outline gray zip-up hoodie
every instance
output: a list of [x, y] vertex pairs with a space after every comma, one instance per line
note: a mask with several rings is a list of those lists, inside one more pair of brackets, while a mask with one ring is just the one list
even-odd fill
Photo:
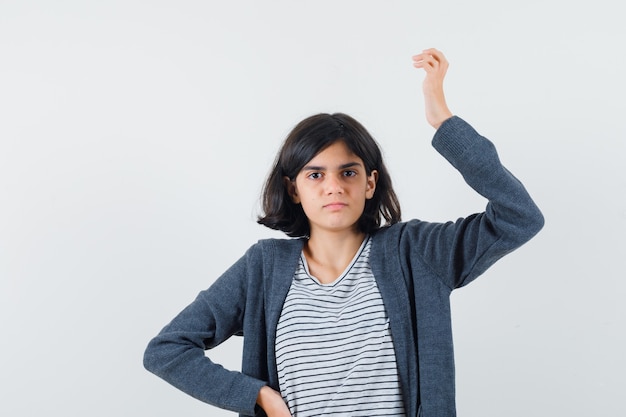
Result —
[[[433, 146], [461, 173], [468, 184], [489, 201], [485, 211], [453, 222], [433, 223], [415, 220], [382, 228], [372, 235], [370, 262], [389, 317], [406, 412], [409, 417], [452, 417], [456, 415], [454, 365], [449, 295], [452, 290], [471, 282], [496, 261], [532, 238], [543, 227], [543, 216], [520, 182], [502, 166], [492, 143], [480, 135], [467, 123], [455, 116], [443, 123], [433, 137]], [[197, 399], [246, 416], [265, 415], [255, 404], [260, 387], [267, 385], [279, 390], [274, 345], [278, 320], [304, 244], [304, 239], [267, 239], [254, 245], [208, 289], [202, 292], [150, 342], [145, 352], [144, 364], [147, 369]], [[204, 351], [218, 345], [233, 335], [244, 335], [242, 372], [226, 370], [205, 356]]]

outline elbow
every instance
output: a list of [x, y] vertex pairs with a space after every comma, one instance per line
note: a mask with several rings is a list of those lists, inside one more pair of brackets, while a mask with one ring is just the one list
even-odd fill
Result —
[[545, 217], [536, 205], [535, 208], [530, 218], [528, 229], [529, 229], [530, 237], [528, 238], [532, 238], [542, 230], [545, 224]]
[[155, 340], [152, 340], [145, 349], [143, 357], [143, 365], [146, 370], [156, 375], [161, 375], [165, 364], [168, 361], [164, 358], [162, 350], [158, 348], [158, 345]]
[[543, 228], [545, 224], [545, 219], [541, 211], [537, 207], [533, 205], [534, 207], [525, 214], [523, 222], [519, 222], [521, 227], [518, 227], [519, 235], [522, 244], [527, 242], [539, 233]]
[[529, 205], [527, 204], [523, 209], [518, 205], [515, 210], [509, 211], [507, 216], [500, 216], [500, 221], [495, 224], [499, 223], [501, 236], [508, 242], [507, 246], [514, 249], [525, 244], [540, 232], [545, 223], [545, 219], [542, 213], [534, 203]]
[[536, 234], [544, 227], [545, 223], [545, 218], [541, 212], [538, 212], [537, 227], [535, 233]]
[[156, 373], [156, 369], [157, 367], [156, 365], [157, 361], [155, 360], [155, 356], [151, 348], [151, 343], [146, 349], [144, 352], [143, 359], [143, 365], [146, 370], [153, 373]]

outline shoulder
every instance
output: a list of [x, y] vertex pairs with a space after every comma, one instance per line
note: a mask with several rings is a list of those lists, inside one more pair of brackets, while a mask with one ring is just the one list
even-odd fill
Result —
[[303, 247], [304, 242], [304, 238], [280, 239], [273, 238], [271, 239], [262, 239], [258, 241], [248, 249], [246, 256], [252, 260], [267, 262], [279, 262], [282, 260], [289, 260], [295, 257], [298, 257]]
[[258, 241], [249, 247], [243, 255], [221, 275], [213, 286], [219, 282], [221, 287], [229, 288], [234, 287], [243, 287], [253, 288], [253, 291], [261, 291], [265, 281], [280, 276], [292, 274], [302, 249], [303, 241], [299, 239], [264, 239]]
[[422, 228], [437, 224], [432, 222], [426, 221], [419, 219], [416, 218], [405, 221], [399, 222], [390, 226], [381, 227], [372, 234], [372, 237], [377, 240], [388, 240], [400, 235]]
[[269, 238], [267, 239], [261, 239], [256, 242], [250, 249], [259, 250], [283, 250], [288, 251], [297, 250], [302, 248], [305, 240], [304, 238]]
[[372, 234], [373, 244], [388, 251], [389, 250], [397, 249], [413, 240], [422, 230], [425, 230], [436, 224], [418, 219], [411, 219], [411, 220], [397, 223], [393, 225], [381, 228]]

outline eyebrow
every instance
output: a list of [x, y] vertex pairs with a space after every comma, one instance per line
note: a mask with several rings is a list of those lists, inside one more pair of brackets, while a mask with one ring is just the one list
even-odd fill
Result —
[[[302, 170], [325, 171], [328, 168], [321, 166], [307, 165], [302, 168]], [[357, 162], [348, 162], [350, 163], [343, 164], [338, 167], [339, 170], [353, 167], [357, 166], [360, 167], [364, 166], [361, 163]]]

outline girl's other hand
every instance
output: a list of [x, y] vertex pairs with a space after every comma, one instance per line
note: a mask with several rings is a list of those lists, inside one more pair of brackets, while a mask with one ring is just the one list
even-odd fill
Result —
[[422, 86], [425, 100], [425, 108], [427, 121], [436, 129], [447, 119], [453, 116], [446, 104], [443, 86], [443, 82], [449, 65], [447, 60], [443, 54], [435, 48], [425, 50], [420, 54], [413, 56], [413, 67], [424, 69], [426, 73]]
[[292, 417], [288, 408], [282, 397], [279, 393], [268, 386], [263, 386], [259, 392], [257, 399], [257, 404], [264, 410], [268, 417]]

